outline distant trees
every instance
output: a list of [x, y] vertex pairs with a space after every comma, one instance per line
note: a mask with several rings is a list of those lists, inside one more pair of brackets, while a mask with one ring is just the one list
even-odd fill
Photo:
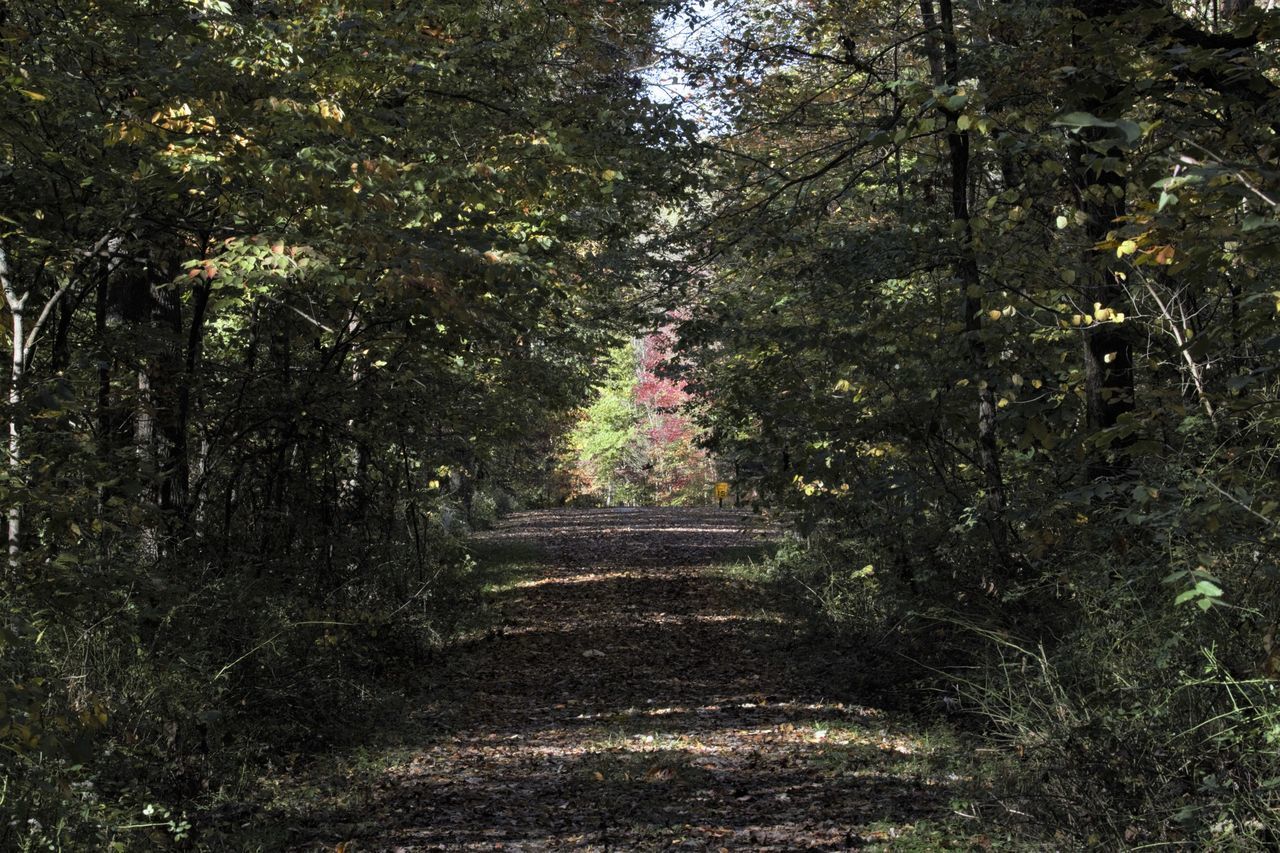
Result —
[[566, 463], [576, 475], [573, 490], [602, 501], [607, 505], [656, 503], [662, 505], [696, 503], [705, 500], [711, 474], [710, 463], [698, 444], [698, 435], [687, 410], [690, 398], [683, 384], [665, 374], [674, 337], [669, 326], [612, 351], [609, 376], [569, 437]]

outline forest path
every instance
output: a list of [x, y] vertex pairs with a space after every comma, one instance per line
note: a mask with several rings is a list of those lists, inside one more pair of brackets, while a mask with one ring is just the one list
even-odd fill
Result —
[[[454, 675], [414, 722], [420, 740], [385, 774], [344, 851], [608, 849], [844, 849], [914, 842], [920, 850], [957, 840], [936, 823], [952, 817], [959, 776], [935, 760], [936, 747], [885, 712], [853, 703], [814, 667], [793, 665], [815, 651], [794, 652], [798, 628], [770, 604], [761, 588], [723, 569], [762, 540], [745, 529], [749, 517], [727, 510], [611, 509], [520, 513], [483, 537], [493, 548], [537, 546], [538, 564], [502, 590], [503, 627], [452, 654]], [[345, 839], [329, 837], [326, 850]]]

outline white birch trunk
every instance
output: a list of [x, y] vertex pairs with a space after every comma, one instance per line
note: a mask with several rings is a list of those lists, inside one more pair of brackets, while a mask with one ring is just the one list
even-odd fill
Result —
[[[11, 277], [6, 253], [0, 247], [0, 285], [3, 289], [4, 297], [12, 318], [11, 374], [8, 401], [10, 406], [7, 468], [12, 482], [16, 482], [21, 474], [22, 445], [17, 413], [21, 400], [21, 383], [24, 371], [26, 351], [25, 306], [28, 294], [19, 295]], [[21, 528], [22, 518], [21, 505], [15, 498], [7, 510], [7, 538], [9, 570], [16, 573], [21, 553]]]

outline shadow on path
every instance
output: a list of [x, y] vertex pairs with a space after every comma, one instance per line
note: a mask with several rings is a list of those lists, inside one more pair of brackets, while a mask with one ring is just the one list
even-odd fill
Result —
[[714, 568], [762, 542], [737, 513], [713, 511], [616, 510], [523, 512], [484, 538], [494, 544], [537, 545], [546, 559], [537, 572], [503, 592], [503, 628], [452, 653], [454, 676], [415, 715], [413, 731], [421, 736], [409, 759], [389, 769], [376, 798], [358, 815], [317, 816], [317, 825], [343, 824], [344, 835], [304, 849], [328, 849], [349, 840], [348, 850], [525, 849], [846, 849], [861, 846], [886, 824], [901, 826], [948, 814], [952, 784], [930, 772], [918, 742], [876, 709], [861, 707], [791, 664], [786, 651], [796, 631], [755, 588]]

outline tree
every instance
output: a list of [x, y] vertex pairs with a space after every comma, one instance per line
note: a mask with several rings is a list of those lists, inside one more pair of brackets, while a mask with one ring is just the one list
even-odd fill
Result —
[[[1260, 578], [1274, 548], [1275, 472], [1259, 455], [1273, 433], [1271, 368], [1259, 360], [1272, 331], [1276, 186], [1276, 12], [1211, 3], [830, 3], [725, 5], [721, 43], [685, 62], [694, 81], [717, 91], [724, 123], [715, 136], [714, 189], [687, 209], [691, 312], [680, 331], [684, 373], [705, 404], [702, 421], [714, 453], [734, 460], [764, 504], [794, 509], [824, 571], [872, 565], [895, 619], [929, 611], [973, 630], [947, 635], [980, 663], [955, 677], [1002, 737], [1068, 744], [1043, 765], [1072, 768], [1053, 782], [1067, 808], [1052, 815], [1057, 826], [1103, 811], [1145, 838], [1213, 838], [1267, 823], [1268, 795], [1210, 793], [1193, 779], [1222, 770], [1245, 792], [1261, 769], [1270, 698], [1243, 709], [1232, 700], [1271, 649], [1256, 642], [1276, 619], [1272, 582]], [[1159, 807], [1116, 776], [1187, 790], [1183, 826], [1148, 818]], [[1181, 735], [1229, 719], [1236, 728], [1212, 749]], [[1047, 680], [1019, 682], [1008, 667], [1009, 656]], [[1120, 720], [1135, 702], [1144, 728]], [[1233, 814], [1226, 830], [1208, 814]], [[1213, 675], [1192, 684], [1207, 659]]]
[[659, 505], [674, 505], [704, 501], [709, 480], [707, 459], [696, 443], [697, 433], [687, 411], [691, 399], [682, 382], [665, 375], [675, 340], [671, 325], [614, 350], [610, 356], [610, 374], [570, 436], [568, 464], [579, 472], [580, 488], [586, 494], [602, 496], [604, 503], [655, 503]]
[[[497, 3], [280, 0], [16, 0], [0, 11], [0, 265], [12, 354], [7, 394], [8, 452], [0, 495], [8, 520], [9, 569], [0, 592], [14, 624], [31, 625], [5, 660], [6, 684], [21, 692], [43, 677], [74, 685], [74, 692], [47, 695], [46, 709], [101, 707], [109, 720], [128, 707], [151, 746], [166, 742], [161, 720], [175, 720], [182, 749], [157, 751], [156, 767], [210, 742], [213, 723], [281, 692], [272, 713], [283, 713], [320, 682], [281, 686], [259, 661], [291, 654], [301, 674], [317, 648], [308, 632], [321, 621], [371, 626], [392, 613], [429, 612], [463, 587], [457, 546], [442, 520], [501, 490], [519, 492], [541, 472], [549, 441], [597, 378], [599, 358], [640, 313], [630, 306], [655, 261], [639, 237], [659, 209], [691, 182], [688, 126], [674, 110], [648, 101], [640, 78], [664, 4]], [[163, 689], [133, 694], [180, 651], [186, 669]], [[39, 714], [21, 722], [35, 740], [14, 745], [39, 778]], [[70, 660], [128, 661], [69, 672]], [[139, 776], [150, 761], [141, 746], [121, 751], [137, 760]], [[413, 640], [424, 648], [439, 626], [424, 624]]]

